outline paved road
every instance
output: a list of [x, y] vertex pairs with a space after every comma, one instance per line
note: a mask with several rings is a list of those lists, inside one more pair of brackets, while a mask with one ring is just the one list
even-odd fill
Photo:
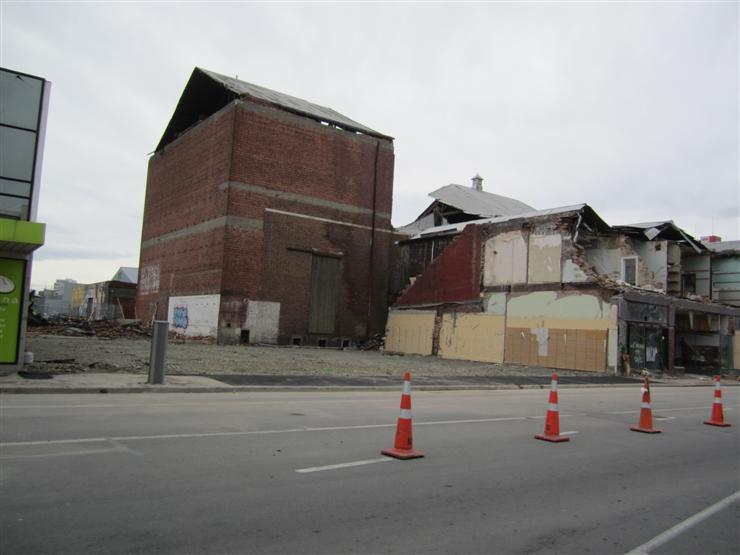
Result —
[[[738, 553], [740, 496], [717, 504], [740, 490], [740, 388], [724, 388], [726, 415], [734, 427], [716, 428], [701, 424], [709, 416], [712, 388], [653, 388], [653, 409], [662, 434], [646, 435], [627, 430], [638, 421], [640, 387], [564, 389], [560, 391], [561, 429], [573, 437], [569, 443], [549, 444], [531, 438], [543, 430], [547, 391], [414, 392], [415, 447], [427, 457], [403, 462], [381, 457], [378, 451], [392, 445], [400, 392], [87, 395], [0, 395], [0, 553], [562, 553], [623, 554], [646, 544], [649, 553]], [[687, 519], [708, 508], [712, 516], [697, 523]]]

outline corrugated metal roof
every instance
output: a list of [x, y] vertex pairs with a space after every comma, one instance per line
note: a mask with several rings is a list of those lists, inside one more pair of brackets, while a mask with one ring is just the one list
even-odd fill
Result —
[[247, 96], [259, 99], [281, 107], [293, 112], [333, 124], [348, 130], [357, 131], [369, 135], [384, 138], [392, 139], [392, 137], [382, 134], [343, 115], [330, 108], [318, 105], [296, 97], [243, 81], [201, 68], [196, 68], [240, 96]]
[[479, 191], [467, 186], [455, 184], [449, 184], [428, 194], [443, 203], [459, 209], [468, 214], [475, 214], [487, 217], [513, 215], [535, 210], [533, 207], [515, 199], [483, 191]]
[[534, 210], [512, 215], [487, 218], [470, 221], [433, 227], [427, 229], [411, 238], [412, 240], [435, 235], [441, 235], [459, 233], [469, 224], [479, 225], [500, 223], [512, 220], [521, 219], [526, 219], [568, 213], [576, 213], [581, 211], [589, 205], [585, 204], [580, 204], [562, 207], [540, 210]]
[[618, 231], [641, 231], [646, 238], [651, 241], [657, 237], [678, 240], [683, 239], [697, 252], [708, 249], [697, 240], [678, 226], [671, 220], [665, 221], [647, 222], [624, 225], [616, 225], [612, 227]]

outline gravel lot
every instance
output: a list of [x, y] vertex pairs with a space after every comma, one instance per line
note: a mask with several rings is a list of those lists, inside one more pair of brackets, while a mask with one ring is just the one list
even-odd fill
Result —
[[[483, 376], [514, 375], [547, 376], [552, 370], [539, 367], [444, 360], [437, 357], [409, 355], [386, 355], [379, 351], [365, 351], [309, 348], [303, 347], [225, 346], [195, 342], [183, 343], [169, 342], [167, 349], [167, 373], [173, 375], [249, 374], [256, 375], [328, 375], [352, 377], [357, 376], [388, 376], [399, 375], [408, 370], [417, 376], [435, 377], [446, 376]], [[26, 371], [43, 373], [110, 372], [147, 373], [150, 345], [149, 339], [78, 337], [54, 335], [28, 335], [26, 341], [26, 350], [34, 353], [34, 363], [26, 367]], [[577, 376], [591, 373], [560, 370], [558, 375]]]

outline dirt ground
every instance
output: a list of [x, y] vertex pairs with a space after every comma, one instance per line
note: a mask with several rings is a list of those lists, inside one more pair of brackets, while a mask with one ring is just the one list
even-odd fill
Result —
[[[178, 375], [240, 374], [263, 375], [298, 375], [381, 376], [400, 375], [407, 370], [418, 376], [432, 377], [449, 376], [483, 376], [514, 375], [548, 376], [551, 369], [515, 365], [445, 360], [437, 357], [410, 355], [387, 355], [380, 351], [366, 351], [310, 348], [303, 347], [227, 346], [195, 342], [181, 343], [170, 342], [167, 347], [167, 374]], [[29, 335], [26, 339], [26, 350], [34, 353], [34, 363], [26, 367], [26, 371], [47, 373], [110, 372], [147, 373], [151, 342], [147, 339], [83, 337], [72, 337], [56, 335]], [[592, 373], [560, 370], [558, 374], [575, 376]]]

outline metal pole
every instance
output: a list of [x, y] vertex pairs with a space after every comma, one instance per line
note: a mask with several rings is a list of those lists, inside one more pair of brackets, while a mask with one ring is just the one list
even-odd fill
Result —
[[168, 321], [153, 321], [150, 359], [149, 377], [148, 384], [164, 384], [164, 379], [166, 356], [166, 350], [168, 335]]

